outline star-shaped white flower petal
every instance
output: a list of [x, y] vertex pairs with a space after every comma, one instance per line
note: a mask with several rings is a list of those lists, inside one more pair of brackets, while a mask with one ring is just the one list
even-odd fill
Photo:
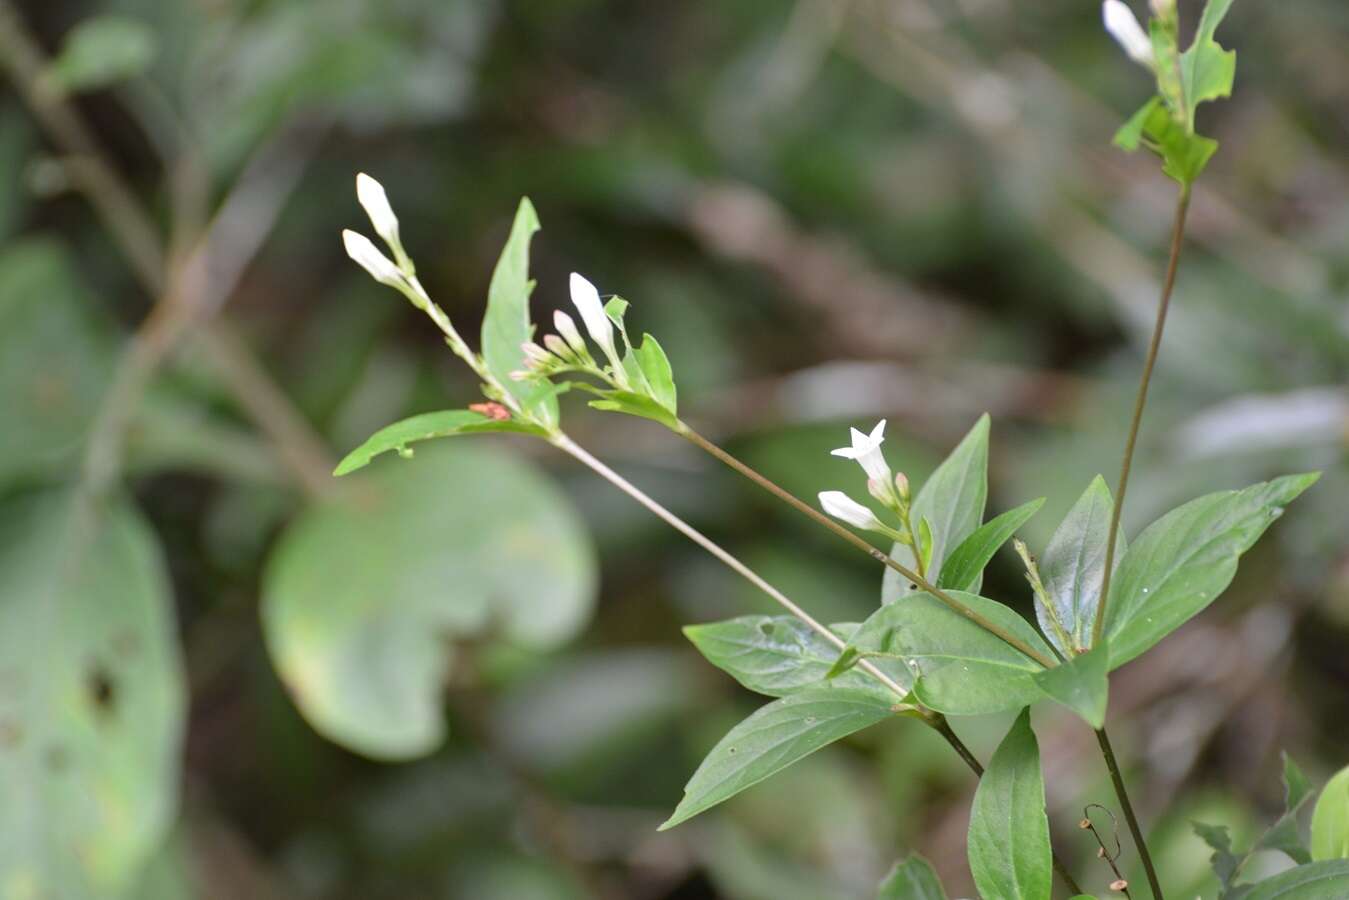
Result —
[[833, 455], [857, 461], [865, 471], [869, 479], [889, 485], [892, 476], [881, 449], [884, 439], [885, 420], [881, 420], [872, 430], [870, 434], [865, 434], [855, 428], [850, 429], [851, 446], [832, 450]]

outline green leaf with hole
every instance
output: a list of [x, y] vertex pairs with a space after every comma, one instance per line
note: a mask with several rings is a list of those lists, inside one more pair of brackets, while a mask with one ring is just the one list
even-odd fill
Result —
[[892, 715], [891, 704], [869, 692], [835, 688], [819, 688], [781, 698], [761, 708], [736, 726], [710, 751], [685, 788], [685, 796], [669, 819], [659, 827], [661, 831], [671, 828], [760, 782], [826, 745], [877, 723]]
[[1104, 726], [1108, 697], [1108, 645], [1103, 644], [1083, 654], [1070, 657], [1055, 667], [1038, 672], [1033, 676], [1036, 684], [1051, 699], [1072, 710], [1095, 730]]
[[154, 534], [131, 505], [114, 496], [90, 507], [76, 490], [23, 493], [0, 504], [0, 797], [0, 886], [7, 897], [117, 897], [127, 890], [168, 833], [175, 816], [187, 704], [168, 574]]
[[45, 76], [62, 91], [73, 92], [100, 89], [143, 73], [153, 64], [157, 48], [154, 30], [139, 21], [121, 16], [105, 15], [86, 19], [77, 24], [64, 38], [60, 51], [52, 61]]
[[1349, 766], [1334, 775], [1323, 788], [1314, 808], [1311, 826], [1311, 855], [1314, 860], [1325, 860], [1349, 858]]
[[548, 649], [568, 641], [586, 624], [594, 604], [595, 555], [583, 522], [565, 496], [532, 466], [510, 456], [460, 444], [431, 447], [406, 464], [380, 466], [338, 483], [338, 490], [304, 511], [283, 533], [264, 571], [262, 609], [264, 636], [275, 666], [303, 715], [319, 733], [355, 751], [377, 759], [409, 759], [434, 751], [444, 736], [441, 697], [455, 642], [492, 636], [527, 649]]
[[1030, 725], [1029, 710], [1024, 710], [992, 757], [976, 791], [971, 811], [967, 850], [970, 867], [981, 896], [1003, 900], [1049, 900], [1051, 893], [1051, 850], [1043, 780], [1037, 742]]
[[1110, 597], [1107, 605], [1105, 629], [1110, 646], [1112, 670], [1137, 657], [1209, 605], [1228, 586], [1235, 575], [1240, 555], [1250, 548], [1291, 502], [1319, 478], [1317, 473], [1286, 476], [1237, 491], [1223, 491], [1198, 498], [1170, 512], [1144, 530], [1129, 549], [1112, 580]]
[[[683, 628], [684, 634], [707, 660], [733, 677], [747, 689], [773, 697], [786, 696], [810, 689], [834, 686], [873, 692], [880, 698], [894, 702], [900, 699], [871, 676], [855, 671], [844, 672], [831, 682], [826, 681], [839, 654], [838, 648], [795, 617], [756, 615]], [[837, 625], [832, 627], [844, 640], [855, 631], [856, 625]]]
[[[931, 533], [931, 567], [939, 572], [949, 554], [978, 528], [983, 518], [987, 494], [987, 466], [990, 419], [985, 413], [927, 480], [914, 498], [910, 514], [911, 522], [920, 523], [927, 517]], [[905, 578], [887, 566], [883, 577], [882, 602], [893, 602], [914, 592]], [[911, 547], [896, 542], [891, 551], [891, 557], [912, 569], [919, 567]], [[978, 590], [979, 583], [977, 579], [971, 589]]]
[[995, 554], [1043, 505], [1045, 498], [1039, 498], [1001, 514], [978, 528], [953, 551], [943, 566], [937, 584], [938, 588], [977, 591], [983, 571]]
[[395, 451], [404, 456], [411, 456], [410, 445], [422, 441], [458, 435], [488, 433], [511, 433], [547, 437], [548, 433], [540, 427], [510, 419], [498, 420], [471, 410], [445, 410], [416, 415], [380, 429], [362, 444], [344, 457], [334, 471], [334, 475], [342, 476], [361, 469], [382, 453]]
[[[858, 627], [848, 645], [904, 685], [912, 683], [915, 696], [927, 707], [952, 715], [976, 715], [1026, 707], [1043, 697], [1033, 678], [1044, 667], [926, 592], [906, 597], [902, 602], [884, 605]], [[1013, 610], [991, 600], [965, 592], [949, 591], [950, 596], [1002, 628], [1048, 658], [1053, 653], [1029, 624]]]
[[947, 900], [947, 896], [936, 873], [930, 864], [921, 856], [915, 855], [894, 866], [879, 887], [877, 900]]
[[1243, 895], [1242, 900], [1343, 900], [1349, 896], [1349, 860], [1338, 859], [1315, 862], [1297, 867], [1256, 883], [1249, 892]]
[[543, 379], [513, 380], [510, 373], [525, 369], [522, 345], [532, 339], [534, 331], [529, 312], [529, 300], [535, 284], [529, 277], [529, 249], [531, 238], [541, 227], [529, 198], [522, 198], [508, 238], [493, 273], [489, 288], [487, 307], [482, 326], [482, 355], [487, 368], [502, 386], [520, 405], [523, 410], [549, 426], [555, 426], [560, 418], [555, 388]]
[[[1039, 597], [1035, 598], [1036, 615], [1043, 631], [1065, 656], [1089, 647], [1103, 578], [1109, 524], [1113, 511], [1112, 495], [1103, 478], [1098, 475], [1070, 510], [1051, 538], [1039, 562], [1039, 568], [1051, 608], [1047, 610]], [[1122, 530], [1117, 536], [1114, 566], [1116, 571], [1127, 549]], [[1061, 625], [1072, 646], [1061, 646], [1055, 621]]]

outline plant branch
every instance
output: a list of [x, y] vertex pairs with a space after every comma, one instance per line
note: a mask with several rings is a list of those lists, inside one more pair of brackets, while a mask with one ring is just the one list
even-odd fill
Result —
[[1168, 261], [1154, 326], [1139, 384], [1132, 416], [1126, 440], [1107, 538], [1102, 584], [1093, 625], [1092, 638], [1093, 646], [1099, 643], [1102, 637], [1119, 527], [1137, 439], [1145, 407], [1154, 366], [1158, 355], [1176, 279], [1190, 197], [1190, 186], [1182, 186], [1177, 200]]
[[[635, 486], [560, 431], [550, 439], [553, 444], [610, 482], [675, 529], [683, 534], [766, 594], [794, 616], [840, 650], [846, 649], [847, 642], [817, 620], [733, 555]], [[909, 704], [902, 702], [909, 692], [867, 660], [861, 659], [857, 665], [896, 694], [905, 709], [911, 708]]]
[[681, 421], [680, 435], [822, 526], [895, 571], [963, 617], [1000, 639], [1024, 655], [1046, 668], [1053, 668], [1055, 662], [1007, 630], [987, 619], [933, 584], [923, 576], [894, 559], [823, 513], [815, 509], [700, 434]]
[[1145, 842], [1139, 822], [1130, 800], [1114, 752], [1106, 732], [1103, 728], [1095, 731], [1102, 754], [1107, 766], [1118, 800], [1144, 867], [1154, 900], [1164, 900], [1159, 880], [1152, 859]]

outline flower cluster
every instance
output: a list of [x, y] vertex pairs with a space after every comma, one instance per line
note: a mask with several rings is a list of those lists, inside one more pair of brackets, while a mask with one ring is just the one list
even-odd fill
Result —
[[866, 474], [869, 494], [899, 518], [900, 528], [893, 528], [882, 521], [868, 508], [841, 491], [826, 491], [819, 494], [820, 506], [830, 515], [855, 527], [880, 533], [909, 546], [914, 545], [913, 530], [909, 522], [910, 491], [907, 477], [901, 472], [893, 475], [881, 448], [884, 441], [885, 420], [881, 420], [868, 435], [855, 428], [851, 429], [851, 445], [831, 451], [832, 455], [857, 461]]
[[605, 307], [595, 286], [582, 275], [573, 272], [570, 277], [570, 295], [592, 340], [598, 345], [609, 365], [602, 366], [596, 362], [572, 317], [561, 310], [554, 313], [554, 323], [557, 333], [543, 336], [542, 344], [532, 341], [522, 344], [526, 368], [512, 373], [511, 377], [518, 381], [576, 371], [594, 375], [622, 389], [631, 387], [616, 344], [615, 325]]

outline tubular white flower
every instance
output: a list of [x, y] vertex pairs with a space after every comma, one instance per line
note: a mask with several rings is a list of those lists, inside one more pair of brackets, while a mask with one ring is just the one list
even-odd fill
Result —
[[587, 346], [574, 321], [570, 316], [561, 310], [556, 310], [554, 314], [554, 322], [557, 332], [578, 355], [587, 353]]
[[591, 337], [600, 346], [612, 365], [617, 377], [622, 377], [622, 365], [615, 346], [614, 327], [604, 309], [597, 290], [594, 285], [578, 273], [573, 272], [570, 277], [570, 288], [571, 298], [578, 310]]
[[376, 232], [397, 255], [401, 255], [401, 244], [399, 236], [399, 224], [388, 200], [384, 187], [376, 180], [364, 173], [359, 173], [356, 177], [356, 186], [358, 201], [369, 217]]
[[1129, 57], [1140, 64], [1150, 68], [1155, 65], [1155, 56], [1151, 39], [1130, 8], [1121, 0], [1104, 0], [1102, 11], [1104, 26], [1109, 33], [1124, 50]]
[[831, 450], [833, 455], [857, 461], [865, 471], [869, 479], [884, 485], [888, 488], [891, 483], [892, 475], [881, 449], [884, 438], [884, 430], [887, 420], [881, 420], [873, 429], [868, 436], [855, 428], [850, 429], [852, 446]]
[[848, 524], [861, 529], [879, 531], [886, 531], [885, 527], [868, 508], [857, 502], [841, 491], [825, 491], [818, 494], [819, 503], [826, 513]]
[[402, 271], [391, 261], [365, 236], [348, 229], [342, 232], [344, 245], [349, 257], [360, 265], [378, 282], [403, 290], [409, 286]]

